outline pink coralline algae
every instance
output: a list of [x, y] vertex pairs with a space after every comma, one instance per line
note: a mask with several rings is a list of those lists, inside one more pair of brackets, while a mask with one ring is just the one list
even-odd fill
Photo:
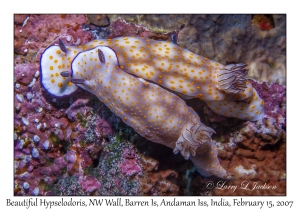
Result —
[[[95, 114], [93, 109], [85, 103], [75, 102], [67, 112], [64, 108], [58, 108], [53, 99], [49, 101], [44, 97], [45, 93], [42, 89], [39, 82], [39, 78], [35, 77], [37, 70], [37, 65], [29, 64], [19, 64], [16, 69], [15, 102], [15, 114], [14, 116], [15, 124], [15, 195], [50, 195], [57, 194], [55, 189], [60, 188], [60, 186], [50, 190], [49, 187], [58, 181], [59, 184], [66, 184], [74, 187], [78, 190], [62, 192], [66, 195], [80, 193], [91, 193], [96, 189], [89, 184], [93, 183], [97, 186], [96, 181], [84, 174], [84, 170], [92, 165], [102, 147], [103, 136], [111, 134], [112, 130], [109, 124], [99, 116]], [[28, 81], [31, 79], [28, 74], [32, 76], [38, 80], [32, 87], [28, 87], [23, 80], [23, 68], [27, 70]], [[65, 178], [67, 173], [75, 177], [74, 179]], [[81, 185], [74, 184], [75, 180], [81, 180]], [[25, 181], [28, 185], [28, 190], [23, 187]], [[71, 103], [72, 99], [70, 97], [66, 103]], [[88, 128], [84, 127], [88, 124]], [[81, 106], [76, 105], [81, 104]], [[87, 141], [82, 140], [87, 139]]]
[[267, 115], [275, 119], [277, 125], [285, 127], [286, 125], [285, 119], [286, 117], [286, 87], [282, 85], [276, 84], [278, 83], [273, 83], [269, 86], [265, 81], [261, 84], [258, 83], [252, 80], [250, 80], [250, 81], [255, 88], [256, 88], [260, 95], [264, 100], [265, 105], [265, 115]]
[[79, 111], [81, 115], [87, 115], [85, 114], [89, 111], [91, 111], [91, 109], [87, 109], [86, 104], [87, 104], [89, 100], [87, 99], [77, 99], [65, 112], [69, 120], [74, 121], [78, 118], [78, 111]]
[[[82, 135], [86, 132], [87, 132], [89, 128], [93, 128], [92, 129], [95, 134], [95, 138], [98, 138], [102, 136], [106, 136], [112, 133], [112, 130], [109, 124], [104, 120], [98, 116], [92, 115], [94, 109], [86, 104], [90, 101], [87, 99], [77, 99], [65, 112], [65, 113], [70, 121], [75, 122], [81, 122], [76, 124], [76, 131]], [[77, 136], [80, 138], [86, 138], [83, 136]], [[68, 132], [68, 134], [72, 133]], [[69, 135], [68, 136], [67, 138], [69, 138]]]
[[101, 185], [98, 180], [94, 177], [90, 176], [84, 176], [79, 182], [83, 190], [89, 193], [90, 193], [100, 188], [101, 186]]
[[28, 85], [32, 82], [35, 77], [37, 71], [39, 71], [39, 67], [38, 64], [34, 63], [29, 63], [27, 64], [18, 64], [15, 66], [14, 75], [14, 81], [20, 84], [27, 85]]
[[[34, 127], [29, 125], [26, 134], [24, 131], [16, 132], [15, 149], [15, 173], [16, 183], [17, 195], [32, 195], [35, 188], [39, 186], [39, 194], [44, 195], [55, 193], [47, 187], [57, 181], [58, 178], [67, 174], [74, 176], [79, 180], [82, 187], [83, 192], [87, 193], [91, 193], [99, 187], [96, 179], [85, 175], [85, 170], [93, 165], [93, 161], [97, 158], [102, 146], [103, 136], [103, 132], [94, 132], [84, 127], [78, 126], [81, 124], [76, 122], [68, 123], [67, 119], [63, 117], [58, 119], [46, 114], [45, 117], [48, 123], [43, 129], [28, 129]], [[87, 117], [86, 124], [92, 124], [96, 122], [99, 125], [106, 125], [106, 134], [109, 135], [111, 131], [110, 125], [98, 116], [90, 117], [87, 115], [82, 115]], [[24, 191], [20, 184], [26, 180], [30, 186], [28, 192]], [[25, 133], [20, 136], [16, 133]], [[67, 195], [73, 192], [66, 192]], [[89, 107], [84, 109], [91, 109]], [[68, 137], [68, 132], [70, 133]]]
[[119, 18], [110, 25], [110, 30], [111, 32], [108, 38], [113, 38], [121, 36], [135, 36], [148, 37], [154, 34], [150, 31], [150, 30], [143, 26], [134, 25], [133, 23], [129, 23], [127, 22], [123, 19]]
[[123, 174], [127, 176], [131, 176], [141, 171], [141, 169], [137, 163], [136, 157], [134, 153], [134, 150], [131, 150], [125, 149], [122, 155], [123, 159], [119, 166], [120, 167]]
[[84, 15], [71, 15], [15, 15], [14, 43], [15, 52], [24, 55], [28, 54], [30, 55], [38, 52], [38, 55], [48, 46], [54, 42], [56, 42], [58, 37], [63, 40], [71, 44], [78, 44], [87, 42], [92, 39], [92, 33], [82, 30], [81, 25], [86, 23], [86, 19]]

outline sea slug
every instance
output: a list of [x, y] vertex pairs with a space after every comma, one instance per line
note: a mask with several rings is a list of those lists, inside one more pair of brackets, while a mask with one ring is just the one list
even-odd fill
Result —
[[[52, 62], [50, 69], [42, 78], [49, 87], [45, 87], [48, 91], [57, 95], [65, 95], [70, 94], [77, 87], [59, 75], [63, 71], [69, 71], [71, 61], [78, 52], [96, 47], [100, 45], [108, 46], [116, 52], [120, 67], [123, 71], [152, 82], [171, 90], [184, 98], [192, 98], [197, 97], [207, 102], [208, 106], [215, 112], [222, 115], [230, 117], [234, 117], [246, 120], [260, 120], [264, 115], [264, 102], [260, 97], [249, 81], [245, 77], [247, 73], [246, 64], [234, 64], [224, 65], [193, 53], [188, 50], [170, 42], [152, 40], [147, 38], [133, 37], [118, 37], [118, 38], [103, 40], [94, 40], [84, 45], [75, 47], [74, 46], [64, 49], [70, 51], [67, 56], [63, 56], [64, 61], [57, 63], [53, 63], [62, 51], [59, 46], [51, 46], [49, 52], [42, 56], [48, 57], [47, 62]], [[69, 85], [72, 88], [64, 88]], [[50, 79], [52, 84], [47, 83]]]
[[94, 94], [128, 125], [133, 128], [142, 136], [154, 142], [162, 144], [174, 149], [175, 154], [179, 152], [187, 159], [191, 159], [195, 165], [200, 174], [207, 176], [215, 175], [223, 178], [227, 177], [226, 172], [220, 164], [217, 155], [218, 152], [215, 144], [211, 137], [213, 130], [201, 123], [200, 119], [196, 113], [191, 108], [187, 106], [183, 100], [176, 95], [164, 89], [159, 86], [127, 73], [123, 69], [120, 65], [118, 58], [114, 50], [109, 47], [97, 44], [93, 47], [91, 43], [76, 49], [73, 47], [53, 46], [48, 48], [41, 57], [41, 75], [48, 75], [48, 80], [42, 76], [42, 82], [45, 88], [54, 95], [61, 96], [69, 94], [75, 90], [74, 84]]
[[261, 119], [264, 115], [264, 103], [252, 86], [250, 82], [245, 79], [247, 72], [245, 64], [234, 64], [224, 65], [201, 56], [170, 42], [152, 40], [147, 38], [127, 37], [120, 37], [110, 40], [94, 40], [93, 45], [106, 45], [114, 49], [117, 54], [122, 69], [127, 72], [156, 83], [173, 91], [180, 93], [182, 97], [187, 98], [197, 97], [207, 102], [208, 106], [215, 112], [230, 117], [234, 117], [247, 120], [256, 120]]

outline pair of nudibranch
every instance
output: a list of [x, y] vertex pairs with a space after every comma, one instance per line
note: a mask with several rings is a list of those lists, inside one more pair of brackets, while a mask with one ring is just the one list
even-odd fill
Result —
[[119, 37], [114, 39], [96, 40], [81, 46], [65, 46], [60, 40], [58, 45], [48, 47], [41, 56], [41, 81], [45, 89], [50, 93], [59, 97], [71, 94], [79, 87], [94, 94], [128, 125], [142, 136], [152, 141], [174, 148], [175, 153], [179, 152], [187, 159], [191, 159], [201, 175], [208, 176], [214, 175], [226, 178], [226, 172], [220, 164], [217, 156], [218, 152], [215, 144], [210, 137], [215, 131], [201, 123], [200, 118], [179, 96], [186, 98], [197, 97], [206, 101], [209, 107], [217, 113], [227, 116], [250, 120], [258, 120], [264, 116], [263, 103], [256, 91], [245, 78], [247, 71], [244, 64], [237, 64], [223, 65], [193, 53], [170, 42], [152, 40], [147, 38], [129, 37]]

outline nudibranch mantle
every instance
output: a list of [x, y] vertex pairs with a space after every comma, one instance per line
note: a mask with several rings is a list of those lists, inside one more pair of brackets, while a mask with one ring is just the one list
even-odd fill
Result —
[[197, 170], [204, 176], [209, 176], [214, 175], [225, 178], [227, 173], [221, 166], [217, 157], [217, 150], [216, 146], [210, 137], [214, 131], [210, 128], [201, 123], [200, 119], [193, 109], [187, 106], [185, 102], [176, 95], [166, 90], [155, 84], [147, 82], [125, 72], [120, 68], [116, 54], [110, 47], [102, 46], [97, 47], [78, 53], [71, 63], [71, 73], [72, 81], [80, 82], [78, 86], [94, 94], [128, 125], [133, 128], [142, 136], [154, 142], [173, 148], [175, 153], [180, 152], [186, 159], [190, 158], [193, 162], [198, 164]]

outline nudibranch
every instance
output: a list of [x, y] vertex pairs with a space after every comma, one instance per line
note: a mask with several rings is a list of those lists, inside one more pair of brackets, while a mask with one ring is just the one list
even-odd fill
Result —
[[[200, 174], [204, 176], [210, 176], [214, 175], [223, 178], [227, 177], [226, 172], [219, 162], [217, 155], [218, 152], [215, 144], [211, 137], [214, 130], [201, 123], [199, 116], [180, 98], [176, 95], [164, 89], [159, 86], [127, 73], [121, 69], [118, 59], [114, 50], [106, 46], [100, 45], [90, 49], [83, 49], [77, 53], [70, 64], [71, 72], [66, 69], [58, 74], [77, 86], [94, 94], [107, 106], [128, 125], [134, 129], [137, 133], [151, 141], [162, 144], [174, 149], [174, 154], [179, 152], [187, 159], [191, 159], [195, 165]], [[48, 67], [52, 65], [54, 61], [42, 62], [41, 71], [53, 71]], [[66, 56], [62, 53], [57, 53], [56, 59], [60, 61], [57, 65], [61, 65], [64, 61], [61, 57]], [[48, 57], [56, 52], [56, 48], [48, 48], [46, 53]], [[68, 53], [73, 54], [70, 47]]]
[[152, 40], [147, 38], [129, 37], [118, 37], [118, 38], [103, 40], [94, 40], [90, 45], [106, 45], [114, 49], [117, 54], [121, 68], [125, 71], [129, 73], [153, 82], [173, 91], [192, 98], [197, 97], [207, 102], [208, 106], [217, 113], [225, 116], [234, 117], [247, 120], [256, 120], [261, 119], [264, 115], [264, 103], [252, 86], [250, 82], [245, 79], [247, 72], [245, 64], [234, 64], [224, 65], [201, 56], [170, 42]]
[[[42, 83], [49, 92], [56, 95], [66, 95], [71, 93], [77, 89], [75, 85], [69, 82], [60, 73], [64, 71], [69, 71], [71, 59], [79, 52], [101, 45], [108, 46], [116, 52], [121, 69], [126, 72], [147, 80], [151, 81], [176, 93], [184, 98], [190, 98], [197, 97], [207, 102], [208, 106], [215, 112], [222, 115], [230, 117], [234, 117], [247, 120], [260, 120], [264, 115], [264, 103], [249, 81], [245, 79], [247, 72], [245, 68], [246, 64], [234, 64], [224, 65], [201, 56], [170, 42], [152, 40], [147, 38], [131, 37], [120, 37], [106, 40], [101, 39], [92, 41], [81, 46], [64, 48], [68, 52], [63, 53], [63, 45], [50, 47], [48, 53], [44, 53], [41, 62], [41, 66], [48, 66], [51, 71], [42, 72]], [[52, 62], [61, 59], [66, 59], [58, 64]], [[48, 62], [54, 64], [49, 66]], [[66, 55], [61, 57], [61, 53]]]

